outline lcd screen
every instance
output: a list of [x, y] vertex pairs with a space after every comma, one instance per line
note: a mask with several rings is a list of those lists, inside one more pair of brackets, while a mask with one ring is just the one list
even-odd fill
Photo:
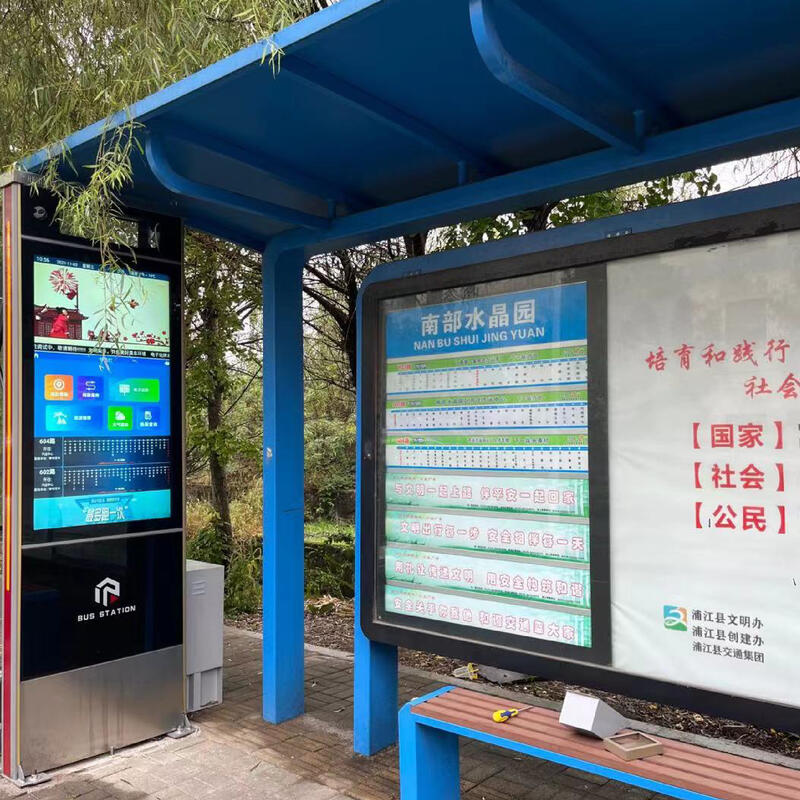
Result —
[[33, 531], [169, 518], [172, 504], [170, 369], [170, 285], [168, 275], [131, 269], [104, 271], [96, 264], [38, 255], [33, 258]]

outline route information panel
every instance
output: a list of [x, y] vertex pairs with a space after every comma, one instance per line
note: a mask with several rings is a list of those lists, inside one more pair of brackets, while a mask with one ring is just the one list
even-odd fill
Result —
[[533, 282], [528, 277], [435, 293], [449, 301], [418, 305], [420, 295], [383, 300], [383, 473], [385, 507], [381, 578], [384, 612], [531, 640], [541, 640], [577, 648], [592, 648], [592, 619], [589, 487], [587, 283], [583, 282], [523, 289]]
[[33, 320], [34, 333], [33, 408], [33, 531], [164, 518], [171, 515], [170, 418], [170, 315], [169, 282], [167, 275], [138, 271], [103, 274], [97, 265], [37, 255], [34, 259]]

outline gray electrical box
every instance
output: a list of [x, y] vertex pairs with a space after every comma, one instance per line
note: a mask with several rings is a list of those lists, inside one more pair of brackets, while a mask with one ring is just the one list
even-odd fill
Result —
[[187, 711], [195, 711], [222, 702], [223, 629], [224, 585], [224, 566], [187, 559], [185, 588], [186, 594], [186, 641]]

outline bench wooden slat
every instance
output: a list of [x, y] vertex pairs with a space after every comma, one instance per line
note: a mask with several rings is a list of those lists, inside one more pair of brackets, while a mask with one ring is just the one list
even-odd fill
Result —
[[494, 710], [512, 705], [505, 699], [464, 689], [454, 689], [413, 706], [412, 714], [459, 726], [604, 767], [724, 800], [800, 800], [800, 771], [706, 749], [686, 743], [663, 740], [665, 753], [661, 756], [627, 763], [607, 752], [601, 742], [560, 725], [557, 713], [545, 709], [533, 708], [502, 724], [494, 723], [491, 717]]
[[[696, 792], [731, 800], [760, 800], [765, 796], [759, 787], [737, 786], [729, 781], [717, 780], [713, 784], [700, 778], [693, 780], [678, 762], [673, 769], [666, 764], [652, 765], [645, 771], [630, 767], [627, 763], [601, 753], [597, 749], [578, 745], [548, 736], [531, 735], [515, 726], [514, 736], [507, 731], [501, 732], [482, 723], [477, 724], [464, 718], [463, 714], [439, 709], [434, 712], [419, 711], [418, 716], [424, 716], [500, 736], [512, 741], [571, 757], [586, 762], [597, 764], [672, 785], [678, 785]], [[797, 796], [793, 789], [787, 792], [782, 791], [772, 796], [781, 800], [795, 800]], [[723, 789], [725, 794], [712, 794], [712, 789]], [[505, 723], [504, 728], [510, 727], [510, 723]]]
[[[679, 756], [667, 749], [657, 761], [658, 768], [665, 775], [670, 774], [673, 779], [688, 774], [695, 776], [701, 783], [712, 770], [718, 777], [717, 783], [727, 783], [731, 791], [742, 789], [750, 790], [757, 797], [763, 796], [764, 786], [770, 787], [775, 797], [796, 800], [798, 796], [797, 782], [782, 775], [761, 774], [757, 767], [735, 769], [731, 764], [718, 764], [711, 755], [688, 753]], [[563, 733], [555, 733], [547, 723], [535, 720], [532, 710], [512, 720], [515, 734], [508, 738], [555, 752], [560, 752], [587, 760], [600, 761], [595, 743], [587, 738], [563, 728]], [[456, 724], [465, 724], [463, 714], [457, 709], [437, 710], [437, 717]], [[616, 768], [620, 761], [609, 754], [602, 763], [607, 766]], [[501, 736], [505, 733], [486, 726], [485, 730]], [[503, 723], [507, 728], [512, 723]]]
[[[786, 789], [793, 800], [797, 797], [797, 778], [791, 770], [774, 765], [746, 759], [717, 751], [711, 751], [671, 740], [661, 759], [665, 766], [675, 767], [703, 776], [712, 768], [717, 773], [722, 773], [736, 785], [762, 790], [765, 783], [774, 786], [776, 790]], [[511, 720], [505, 726], [513, 725], [515, 730], [528, 732], [533, 736], [539, 737], [536, 742], [558, 740], [558, 747], [571, 746], [579, 747], [584, 741], [590, 748], [586, 753], [595, 753], [597, 743], [559, 724], [554, 726], [552, 722], [558, 718], [555, 713], [546, 709], [534, 708]], [[455, 690], [440, 697], [437, 702], [437, 708], [453, 710], [457, 716], [468, 710], [475, 711], [481, 721], [489, 720], [493, 711], [503, 706], [502, 699], [463, 690]], [[610, 763], [617, 763], [618, 759], [611, 756]]]

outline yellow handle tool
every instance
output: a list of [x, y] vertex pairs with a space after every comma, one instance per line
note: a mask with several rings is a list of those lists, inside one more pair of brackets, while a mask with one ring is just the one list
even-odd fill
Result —
[[492, 717], [494, 722], [499, 723], [504, 723], [519, 714], [519, 709], [513, 708], [501, 709], [494, 711]]
[[522, 712], [533, 708], [532, 704], [515, 708], [499, 709], [493, 712], [492, 717], [493, 721], [497, 723], [504, 723], [517, 716]]

